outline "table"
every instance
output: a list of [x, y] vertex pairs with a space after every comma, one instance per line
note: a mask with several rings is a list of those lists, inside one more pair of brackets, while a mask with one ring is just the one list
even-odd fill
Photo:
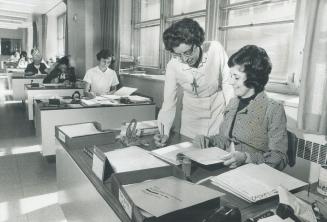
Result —
[[41, 98], [45, 99], [47, 98], [65, 96], [70, 96], [76, 91], [78, 91], [82, 96], [83, 92], [83, 88], [79, 88], [74, 86], [56, 85], [42, 85], [38, 87], [32, 87], [31, 84], [25, 84], [25, 88], [24, 89], [25, 93], [25, 97], [27, 101], [25, 104], [26, 106], [28, 119], [33, 121], [34, 117], [33, 112], [33, 107], [34, 99]]
[[55, 151], [58, 145], [55, 142], [55, 125], [62, 125], [73, 124], [75, 123], [96, 121], [101, 123], [103, 129], [108, 129], [119, 128], [123, 122], [129, 122], [134, 118], [140, 121], [149, 120], [154, 120], [156, 111], [154, 103], [136, 104], [124, 104], [112, 106], [107, 105], [99, 106], [82, 106], [77, 104], [76, 108], [66, 105], [55, 106], [55, 107], [43, 102], [35, 103], [35, 120], [36, 134], [40, 139], [42, 156], [46, 156], [55, 155]]
[[[102, 183], [95, 175], [92, 171], [92, 159], [83, 152], [83, 147], [79, 146], [74, 146], [68, 147], [58, 139], [59, 147], [56, 153], [57, 182], [59, 191], [58, 196], [58, 200], [67, 220], [86, 221], [114, 221], [132, 222], [129, 218], [118, 201], [113, 195], [111, 188], [111, 180], [109, 179]], [[238, 207], [241, 211], [243, 221], [247, 218], [255, 216], [269, 209], [275, 208], [278, 203], [278, 197], [271, 198], [267, 200], [261, 201], [254, 204], [249, 203], [231, 194], [226, 192], [211, 184], [207, 181], [204, 185], [226, 193], [220, 200], [221, 205], [230, 205]], [[215, 165], [204, 168], [192, 164], [192, 170], [191, 177], [192, 183], [211, 175], [216, 175], [225, 172], [229, 169], [227, 168]], [[170, 142], [172, 144], [190, 140], [188, 138], [176, 133], [174, 133]], [[118, 143], [98, 147], [104, 152], [107, 152], [114, 148], [123, 147]], [[149, 140], [150, 145], [143, 149], [151, 150], [155, 147], [152, 140]], [[86, 198], [85, 193], [88, 194]]]
[[17, 75], [16, 77], [15, 73], [9, 73], [8, 76], [9, 76], [9, 80], [13, 93], [13, 99], [16, 100], [20, 100], [24, 102], [25, 102], [26, 97], [25, 99], [24, 85], [26, 84], [35, 83], [42, 83], [46, 75], [41, 75], [27, 76]]

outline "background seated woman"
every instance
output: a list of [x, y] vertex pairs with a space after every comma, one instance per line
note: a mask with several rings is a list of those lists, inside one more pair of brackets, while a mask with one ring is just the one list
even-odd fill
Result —
[[74, 67], [71, 67], [69, 58], [67, 57], [69, 56], [65, 56], [61, 58], [60, 58], [55, 67], [50, 73], [49, 75], [48, 75], [44, 78], [43, 83], [64, 83], [66, 84], [73, 83], [76, 81], [75, 70], [74, 72]]
[[195, 145], [202, 147], [215, 146], [230, 151], [230, 154], [224, 158], [224, 164], [232, 168], [239, 166], [245, 163], [265, 163], [275, 168], [280, 170], [284, 169], [288, 162], [286, 153], [288, 146], [287, 136], [286, 117], [283, 105], [267, 97], [264, 91], [264, 88], [268, 81], [271, 70], [271, 62], [265, 50], [254, 45], [247, 45], [231, 56], [228, 62], [231, 74], [231, 83], [234, 89], [234, 92], [237, 97], [232, 99], [224, 111], [224, 119], [220, 126], [220, 130], [218, 135], [208, 137], [202, 136], [197, 136], [194, 140]]

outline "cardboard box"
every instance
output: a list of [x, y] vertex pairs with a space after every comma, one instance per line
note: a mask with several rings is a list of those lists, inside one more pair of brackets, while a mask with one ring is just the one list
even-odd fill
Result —
[[[69, 147], [71, 148], [80, 146], [85, 147], [95, 145], [101, 145], [110, 144], [115, 142], [115, 136], [116, 136], [114, 131], [101, 131], [100, 129], [99, 133], [95, 134], [70, 137], [63, 132], [60, 128], [60, 127], [64, 125], [58, 125], [60, 126], [55, 126], [55, 135], [57, 139], [65, 144]], [[98, 128], [100, 124], [97, 122], [90, 122], [92, 123]], [[78, 124], [68, 124], [64, 126], [73, 125], [80, 125]], [[82, 123], [80, 124], [84, 124], [86, 123]]]
[[123, 186], [128, 184], [139, 183], [148, 180], [158, 179], [170, 176], [174, 176], [181, 179], [185, 179], [184, 178], [183, 172], [177, 168], [173, 166], [169, 166], [163, 167], [129, 172], [119, 173], [114, 173], [111, 178], [111, 183], [112, 191], [114, 195], [120, 203], [129, 217], [130, 217], [133, 222], [188, 222], [198, 222], [203, 220], [207, 216], [220, 206], [220, 198], [215, 198], [211, 200], [186, 208], [158, 217], [150, 216], [143, 213], [141, 209], [136, 206], [130, 198], [127, 193]]

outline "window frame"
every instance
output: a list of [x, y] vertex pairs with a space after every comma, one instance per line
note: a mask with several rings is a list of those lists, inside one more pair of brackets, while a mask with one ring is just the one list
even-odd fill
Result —
[[[243, 8], [248, 8], [259, 5], [266, 4], [271, 4], [289, 1], [287, 0], [278, 0], [273, 2], [262, 0], [244, 1], [236, 3], [231, 4], [227, 4], [227, 0], [225, 0], [224, 4], [219, 8], [220, 12], [225, 11], [222, 20], [223, 20], [217, 28], [221, 34], [220, 40], [225, 49], [227, 45], [227, 32], [223, 31], [230, 29], [234, 29], [246, 27], [265, 26], [280, 24], [286, 24], [293, 23], [294, 25], [291, 42], [295, 41], [296, 34], [298, 31], [298, 25], [297, 19], [299, 15], [299, 11], [300, 7], [299, 8], [300, 1], [296, 0], [295, 17], [294, 19], [289, 19], [267, 22], [262, 22], [254, 24], [253, 23], [249, 24], [241, 25], [233, 25], [229, 26], [227, 25], [228, 19], [228, 10], [231, 10]], [[286, 80], [282, 81], [278, 80], [270, 79], [265, 88], [269, 91], [286, 94], [293, 94], [298, 95], [299, 82], [298, 84], [294, 80], [299, 77], [295, 77], [296, 75], [300, 75], [300, 73], [295, 73], [291, 69], [289, 64], [287, 70]], [[294, 50], [291, 45], [288, 50], [288, 62], [296, 56]]]
[[[65, 50], [66, 50], [65, 44], [66, 46], [65, 40], [66, 42], [66, 18], [67, 20], [66, 12], [63, 13], [57, 16], [57, 55], [60, 57], [65, 55], [66, 54]], [[62, 20], [63, 22], [63, 28], [62, 26], [63, 34], [61, 39], [61, 36], [59, 36], [59, 20]], [[59, 44], [61, 40], [63, 43], [63, 55], [60, 55], [60, 51]]]
[[170, 58], [170, 54], [164, 48], [162, 39], [162, 35], [166, 28], [168, 28], [171, 23], [179, 20], [185, 17], [193, 18], [204, 17], [206, 18], [206, 9], [178, 15], [172, 15], [173, 0], [160, 0], [160, 16], [158, 19], [154, 19], [145, 21], [141, 21], [141, 0], [132, 0], [132, 19], [132, 41], [133, 45], [132, 50], [132, 54], [134, 58], [138, 57], [140, 53], [140, 29], [143, 28], [155, 26], [159, 26], [159, 57], [158, 66], [146, 66], [138, 64], [136, 65], [137, 69], [146, 71], [152, 74], [164, 74], [166, 66]]
[[[208, 41], [213, 40], [217, 40], [221, 42], [224, 48], [226, 48], [227, 36], [227, 32], [222, 32], [221, 29], [226, 29], [228, 20], [228, 10], [222, 10], [226, 7], [234, 8], [247, 6], [249, 7], [261, 4], [272, 4], [276, 2], [283, 2], [289, 0], [279, 0], [272, 2], [268, 2], [264, 0], [255, 0], [247, 1], [245, 0], [240, 3], [228, 4], [229, 0], [206, 0], [206, 9], [178, 15], [172, 15], [173, 0], [160, 0], [160, 18], [147, 21], [140, 21], [141, 16], [140, 15], [141, 8], [140, 0], [132, 0], [132, 30], [131, 28], [132, 42], [131, 53], [134, 58], [139, 57], [140, 47], [140, 29], [146, 27], [157, 25], [160, 25], [159, 48], [159, 63], [158, 67], [145, 66], [138, 64], [136, 65], [137, 69], [146, 71], [147, 73], [156, 74], [164, 74], [166, 66], [171, 57], [169, 52], [165, 51], [162, 39], [162, 35], [165, 29], [168, 28], [171, 23], [179, 20], [185, 17], [196, 18], [201, 17], [205, 17], [205, 39]], [[299, 0], [296, 0], [295, 18], [282, 21], [270, 22], [263, 23], [257, 25], [265, 25], [294, 22], [293, 32], [291, 42], [291, 46], [289, 47], [288, 58], [293, 65], [288, 65], [286, 80], [284, 81], [278, 81], [270, 80], [265, 88], [269, 91], [288, 94], [298, 94], [298, 89], [300, 84], [301, 66], [295, 65], [302, 61], [302, 56], [305, 38], [298, 40], [296, 39], [298, 35], [305, 35], [304, 21], [301, 21], [304, 14], [305, 3]]]

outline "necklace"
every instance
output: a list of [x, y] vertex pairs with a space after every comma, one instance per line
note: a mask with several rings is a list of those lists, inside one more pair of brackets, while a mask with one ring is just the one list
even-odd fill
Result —
[[197, 82], [194, 76], [193, 77], [193, 82], [191, 84], [192, 88], [192, 92], [197, 96], [198, 96], [198, 90], [197, 90], [199, 86], [197, 83]]

